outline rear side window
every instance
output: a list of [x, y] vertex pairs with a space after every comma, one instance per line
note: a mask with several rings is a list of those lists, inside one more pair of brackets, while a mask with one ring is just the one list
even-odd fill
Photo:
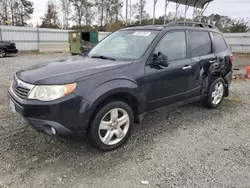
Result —
[[160, 52], [167, 56], [169, 61], [179, 60], [182, 59], [186, 58], [186, 39], [185, 32], [183, 31], [177, 31], [179, 32], [174, 32], [168, 33], [162, 38], [155, 50], [155, 54], [157, 54]]
[[212, 45], [210, 37], [208, 32], [193, 31], [189, 31], [188, 33], [189, 37], [189, 41], [191, 49], [191, 57], [196, 57], [209, 54], [212, 53]]
[[215, 51], [216, 53], [224, 51], [227, 49], [227, 45], [223, 37], [220, 33], [216, 33], [212, 32], [211, 35], [212, 33], [213, 40], [215, 47]]

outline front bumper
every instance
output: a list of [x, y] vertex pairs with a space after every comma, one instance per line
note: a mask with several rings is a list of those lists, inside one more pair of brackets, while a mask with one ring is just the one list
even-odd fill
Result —
[[14, 54], [18, 53], [18, 49], [8, 49], [7, 52], [9, 54]]
[[82, 116], [79, 112], [83, 104], [83, 101], [81, 97], [74, 95], [76, 94], [71, 94], [67, 96], [57, 100], [48, 102], [44, 102], [35, 100], [21, 100], [14, 95], [11, 90], [8, 93], [9, 98], [14, 104], [15, 110], [24, 117], [27, 122], [35, 129], [40, 132], [50, 135], [54, 134], [51, 128], [53, 127], [57, 135], [71, 135], [78, 134], [84, 132], [87, 126], [82, 120]]

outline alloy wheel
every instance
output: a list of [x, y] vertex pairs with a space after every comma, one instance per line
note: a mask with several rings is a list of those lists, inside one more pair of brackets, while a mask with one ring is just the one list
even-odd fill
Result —
[[4, 50], [0, 49], [0, 57], [5, 57], [6, 56], [6, 52]]
[[102, 142], [107, 145], [114, 145], [120, 142], [121, 142], [128, 132], [130, 125], [130, 119], [128, 114], [124, 109], [118, 108], [116, 108], [109, 111], [109, 112], [105, 114], [100, 123], [99, 128], [99, 137]]
[[219, 104], [221, 101], [223, 97], [224, 93], [224, 87], [222, 82], [219, 82], [215, 84], [212, 94], [212, 103], [215, 105]]

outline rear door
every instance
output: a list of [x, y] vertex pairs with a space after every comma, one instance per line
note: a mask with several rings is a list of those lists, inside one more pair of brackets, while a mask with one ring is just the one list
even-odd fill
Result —
[[210, 35], [209, 32], [201, 30], [190, 30], [189, 32], [188, 30], [189, 51], [191, 63], [191, 72], [189, 88], [189, 98], [193, 98], [201, 95], [202, 91], [202, 82], [206, 74], [206, 72], [208, 68], [211, 63], [215, 63], [217, 60], [217, 58], [213, 52], [213, 48]]
[[221, 70], [223, 75], [224, 75], [230, 71], [232, 70], [232, 63], [230, 59], [231, 52], [226, 43], [221, 33], [217, 32], [210, 32], [212, 40], [213, 41], [215, 54], [223, 68]]

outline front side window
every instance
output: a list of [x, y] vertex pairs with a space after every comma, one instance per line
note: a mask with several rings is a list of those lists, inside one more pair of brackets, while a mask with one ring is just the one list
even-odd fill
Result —
[[155, 54], [157, 54], [160, 52], [167, 56], [168, 60], [169, 61], [178, 60], [186, 58], [186, 36], [184, 31], [177, 31], [179, 32], [174, 32], [168, 33], [162, 38], [155, 50]]
[[212, 53], [212, 45], [210, 37], [208, 32], [198, 31], [189, 31], [188, 33], [190, 46], [191, 48], [191, 57], [197, 57], [205, 55]]
[[118, 31], [112, 34], [106, 38], [102, 41], [90, 51], [89, 56], [106, 56], [111, 57], [117, 59], [139, 59], [146, 51], [152, 42], [159, 32], [160, 31], [144, 30], [130, 30], [126, 31]]

